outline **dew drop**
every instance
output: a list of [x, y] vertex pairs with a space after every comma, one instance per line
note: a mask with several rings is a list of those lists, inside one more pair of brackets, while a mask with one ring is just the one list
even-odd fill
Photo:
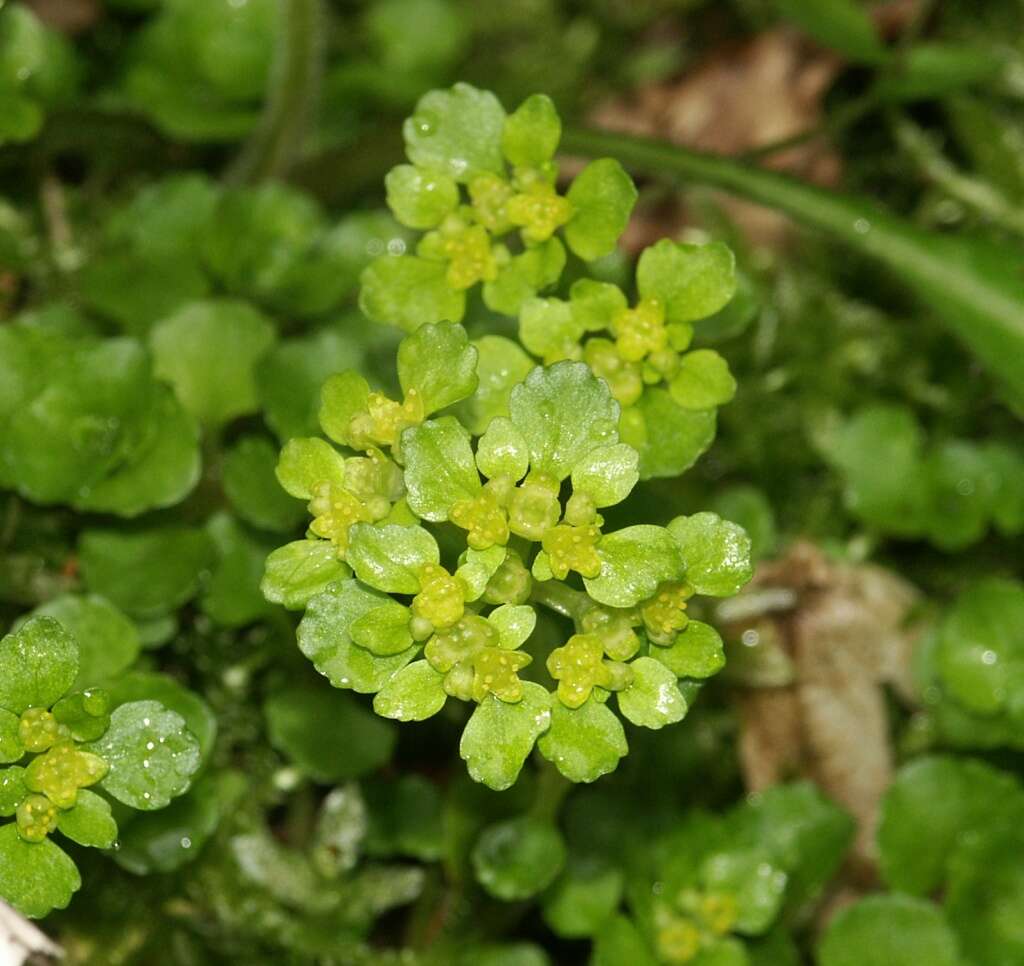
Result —
[[867, 234], [871, 228], [870, 222], [864, 218], [858, 218], [854, 221], [853, 228], [859, 234]]
[[192, 844], [191, 839], [187, 836], [183, 836], [180, 841], [180, 844], [183, 849], [187, 849], [191, 848]]

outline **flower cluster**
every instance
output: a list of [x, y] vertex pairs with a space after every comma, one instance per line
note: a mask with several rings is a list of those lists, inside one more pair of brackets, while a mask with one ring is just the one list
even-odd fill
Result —
[[[460, 325], [445, 322], [425, 324], [404, 339], [398, 348], [398, 400], [376, 393], [353, 371], [335, 375], [324, 385], [320, 421], [327, 438], [292, 439], [283, 450], [277, 473], [287, 492], [307, 501], [312, 518], [307, 537], [271, 554], [263, 587], [268, 597], [306, 611], [298, 631], [300, 648], [336, 686], [376, 695], [373, 707], [383, 716], [411, 722], [433, 716], [452, 698], [477, 704], [463, 735], [462, 752], [474, 777], [498, 789], [512, 784], [534, 743], [571, 780], [590, 780], [615, 767], [627, 746], [622, 724], [606, 703], [614, 693], [623, 718], [653, 729], [681, 720], [688, 706], [678, 679], [700, 680], [722, 667], [721, 641], [710, 626], [687, 619], [687, 600], [692, 593], [732, 594], [749, 577], [748, 540], [741, 530], [709, 513], [679, 518], [665, 527], [641, 524], [608, 531], [601, 511], [626, 499], [638, 481], [638, 453], [618, 437], [620, 407], [607, 384], [582, 362], [564, 360], [535, 368], [510, 391], [503, 412], [475, 435], [452, 413], [439, 414], [478, 391], [477, 352]], [[539, 604], [573, 619], [576, 632], [543, 655], [530, 649]]]
[[[642, 254], [636, 271], [636, 297], [632, 302], [617, 284], [583, 277], [570, 286], [565, 298], [540, 294], [556, 289], [571, 258], [593, 263], [613, 252], [638, 196], [630, 177], [614, 159], [597, 159], [581, 170], [561, 195], [555, 157], [562, 126], [551, 100], [534, 94], [508, 115], [493, 94], [460, 84], [424, 96], [403, 129], [409, 163], [397, 166], [386, 176], [388, 203], [399, 222], [422, 233], [413, 253], [398, 251], [377, 258], [363, 273], [360, 304], [367, 317], [413, 331], [421, 325], [444, 320], [459, 322], [467, 311], [467, 295], [478, 287], [487, 310], [517, 318], [520, 344], [545, 365], [567, 359], [582, 360], [607, 383], [620, 406], [620, 436], [640, 453], [639, 477], [674, 476], [688, 468], [713, 439], [716, 408], [731, 400], [736, 385], [723, 358], [709, 348], [689, 349], [696, 322], [722, 310], [737, 290], [732, 251], [720, 243], [697, 245], [662, 240]], [[522, 350], [501, 336], [478, 340], [481, 371], [511, 387], [533, 363], [522, 366]], [[389, 425], [414, 418], [415, 413], [396, 409], [378, 414]]]
[[[733, 255], [723, 246], [658, 243], [639, 258], [635, 303], [612, 283], [579, 278], [564, 298], [537, 295], [558, 282], [568, 254], [589, 262], [613, 251], [637, 195], [631, 180], [614, 160], [594, 161], [559, 195], [555, 161], [561, 125], [549, 98], [532, 96], [508, 116], [493, 95], [462, 84], [424, 96], [404, 130], [409, 161], [387, 175], [388, 203], [401, 222], [424, 232], [414, 253], [384, 254], [362, 273], [361, 306], [368, 316], [409, 330], [397, 351], [397, 388], [379, 392], [354, 370], [335, 374], [323, 386], [319, 419], [324, 436], [288, 441], [276, 471], [285, 491], [306, 502], [312, 519], [306, 537], [271, 554], [262, 587], [268, 599], [305, 612], [298, 630], [299, 647], [335, 686], [373, 694], [376, 713], [406, 722], [428, 719], [453, 699], [476, 704], [462, 737], [461, 753], [473, 778], [497, 789], [511, 786], [534, 745], [571, 781], [589, 781], [615, 768], [628, 746], [619, 715], [636, 725], [656, 729], [681, 720], [697, 683], [723, 667], [722, 641], [711, 626], [689, 618], [691, 594], [732, 595], [750, 577], [749, 542], [743, 530], [709, 513], [677, 518], [664, 527], [641, 523], [610, 530], [602, 512], [623, 502], [643, 477], [681, 472], [713, 437], [715, 407], [729, 400], [735, 387], [724, 361], [710, 350], [688, 351], [694, 321], [721, 309], [735, 287]], [[487, 309], [518, 317], [521, 346], [498, 334], [471, 340], [460, 324], [468, 292], [478, 286]], [[538, 607], [573, 622], [558, 624]]]
[[9, 766], [0, 768], [0, 817], [15, 820], [0, 826], [0, 892], [28, 916], [39, 916], [54, 907], [65, 907], [81, 881], [72, 859], [48, 837], [56, 831], [81, 846], [112, 848], [119, 832], [108, 800], [93, 787], [137, 810], [160, 809], [186, 790], [200, 763], [199, 745], [179, 715], [153, 700], [127, 702], [112, 708], [108, 695], [99, 689], [73, 690], [79, 668], [78, 645], [53, 618], [36, 616], [0, 641], [0, 763]]

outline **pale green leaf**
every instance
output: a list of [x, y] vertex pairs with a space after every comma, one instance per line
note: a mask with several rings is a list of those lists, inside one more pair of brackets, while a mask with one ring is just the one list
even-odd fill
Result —
[[632, 447], [622, 442], [600, 447], [590, 452], [572, 471], [571, 478], [574, 492], [586, 493], [598, 508], [618, 504], [629, 495], [639, 478], [638, 466], [639, 456]]
[[494, 418], [508, 415], [508, 406], [510, 394], [514, 386], [521, 382], [535, 366], [534, 360], [515, 342], [502, 336], [488, 335], [474, 341], [479, 353], [477, 368], [479, 384], [475, 393], [457, 406], [459, 418], [471, 433], [478, 436], [484, 433]]
[[487, 620], [499, 631], [500, 646], [507, 649], [515, 649], [520, 647], [531, 635], [536, 625], [537, 615], [533, 607], [526, 604], [518, 605], [504, 604], [497, 607], [487, 615]]
[[404, 477], [409, 507], [420, 517], [432, 521], [445, 521], [455, 501], [471, 499], [480, 493], [481, 485], [471, 445], [470, 435], [455, 417], [445, 416], [405, 430], [401, 439], [405, 470]]
[[506, 416], [497, 416], [491, 422], [479, 440], [476, 455], [476, 463], [481, 472], [490, 479], [505, 476], [515, 482], [519, 481], [527, 472], [530, 457], [526, 440]]
[[930, 902], [897, 894], [869, 896], [842, 909], [831, 921], [818, 946], [818, 962], [823, 966], [957, 966], [962, 963], [956, 939], [945, 919], [940, 908]]
[[78, 649], [73, 637], [52, 617], [37, 616], [29, 619], [15, 631], [0, 640], [0, 708], [18, 714], [31, 707], [50, 708], [69, 690], [77, 677], [79, 666]]
[[614, 252], [618, 240], [627, 225], [638, 195], [632, 179], [615, 159], [603, 158], [589, 163], [573, 181], [566, 196], [573, 206], [574, 214], [564, 230], [567, 243], [575, 254], [587, 261], [592, 261]]
[[501, 144], [504, 155], [512, 165], [523, 167], [540, 167], [553, 158], [561, 136], [561, 122], [553, 101], [545, 94], [533, 94], [525, 99], [505, 120]]
[[525, 300], [519, 309], [519, 337], [526, 350], [548, 361], [570, 358], [578, 354], [579, 341], [584, 331], [569, 302], [556, 298], [541, 298], [533, 297]]
[[196, 738], [188, 729], [182, 716], [153, 699], [123, 703], [112, 712], [110, 728], [100, 739], [83, 747], [107, 761], [109, 770], [101, 783], [102, 788], [123, 803], [140, 810], [151, 810], [164, 807], [174, 798], [186, 791], [200, 764], [200, 747]]
[[636, 725], [653, 729], [658, 729], [682, 720], [687, 710], [687, 703], [677, 685], [676, 675], [661, 663], [649, 657], [640, 657], [630, 663], [633, 674], [633, 680], [629, 687], [617, 694], [621, 714]]
[[501, 104], [491, 92], [479, 90], [465, 83], [457, 83], [451, 89], [430, 91], [419, 100], [412, 116], [406, 119], [403, 128], [407, 155], [414, 164], [431, 171], [443, 172], [457, 181], [468, 182], [476, 175], [486, 172], [502, 175], [504, 168], [500, 145], [506, 116]]
[[455, 574], [465, 587], [467, 601], [477, 600], [484, 592], [489, 581], [506, 559], [507, 551], [504, 546], [496, 545], [482, 551], [468, 548], [460, 558], [460, 564]]
[[476, 369], [479, 350], [470, 344], [465, 330], [459, 325], [449, 322], [434, 323], [427, 321], [399, 343], [397, 358], [397, 369], [401, 388], [406, 395], [418, 394], [427, 416], [472, 395], [478, 384]]
[[410, 332], [415, 331], [420, 325], [444, 321], [459, 322], [465, 313], [465, 292], [451, 288], [447, 281], [447, 262], [424, 259], [414, 255], [385, 255], [376, 259], [361, 273], [359, 305], [364, 314], [373, 321], [397, 326]]
[[362, 523], [353, 525], [349, 532], [348, 562], [359, 579], [370, 586], [388, 593], [415, 594], [420, 590], [419, 570], [426, 564], [438, 564], [440, 559], [438, 546], [431, 534], [421, 527], [390, 525], [379, 527]]
[[585, 578], [584, 582], [588, 592], [597, 602], [615, 607], [630, 607], [653, 596], [660, 583], [682, 579], [684, 571], [683, 560], [672, 534], [664, 528], [641, 523], [603, 536], [597, 548], [602, 565], [601, 573], [595, 578]]
[[[483, 299], [486, 306], [493, 311], [510, 316], [516, 316], [526, 300], [555, 284], [561, 276], [566, 263], [565, 247], [557, 237], [552, 237], [515, 255], [499, 266], [497, 278], [486, 282], [483, 287]], [[502, 338], [497, 336], [486, 336], [482, 338]]]
[[665, 238], [643, 251], [637, 266], [637, 285], [640, 296], [659, 300], [663, 304], [668, 322], [690, 322], [710, 316], [721, 309], [733, 296], [737, 286], [734, 254], [720, 241], [703, 245], [681, 244]]
[[604, 381], [596, 378], [585, 363], [564, 361], [546, 368], [537, 367], [511, 393], [509, 411], [511, 421], [527, 441], [532, 470], [562, 480], [595, 448], [616, 442], [619, 407]]
[[373, 705], [375, 712], [381, 716], [403, 721], [419, 721], [427, 719], [441, 710], [447, 698], [443, 685], [444, 677], [425, 660], [419, 660], [408, 665], [397, 672], [376, 695]]
[[170, 383], [182, 404], [202, 422], [214, 427], [259, 408], [254, 367], [275, 341], [274, 328], [268, 319], [244, 301], [219, 300], [192, 303], [156, 325], [150, 335], [155, 374]]
[[731, 400], [735, 394], [736, 383], [725, 360], [712, 349], [700, 349], [681, 356], [679, 370], [669, 385], [670, 394], [679, 405], [690, 410], [700, 410], [709, 409], [723, 405]]
[[430, 172], [407, 164], [401, 164], [391, 169], [385, 177], [387, 204], [399, 222], [410, 227], [423, 230], [435, 227], [457, 206], [459, 199], [458, 187], [453, 179], [444, 174]]
[[396, 601], [389, 599], [355, 619], [349, 626], [349, 632], [352, 639], [356, 644], [379, 656], [391, 656], [404, 652], [413, 642], [409, 627], [411, 616], [409, 609]]
[[102, 682], [119, 674], [129, 667], [138, 656], [141, 645], [137, 627], [122, 611], [105, 598], [95, 594], [65, 594], [51, 600], [37, 608], [32, 614], [54, 618], [71, 635], [78, 648], [79, 671], [73, 686], [79, 689]]
[[750, 580], [753, 572], [750, 557], [750, 540], [742, 528], [709, 512], [702, 512], [689, 517], [679, 516], [669, 523], [668, 529], [679, 545], [685, 565], [687, 582], [700, 594], [723, 597], [735, 594]]
[[29, 843], [22, 839], [14, 822], [0, 827], [0, 895], [22, 914], [30, 918], [42, 918], [54, 909], [66, 908], [72, 896], [81, 887], [81, 879], [74, 863], [64, 851], [48, 838], [38, 843]]
[[524, 696], [518, 703], [507, 703], [489, 694], [474, 711], [463, 732], [460, 744], [460, 756], [466, 761], [471, 778], [497, 791], [509, 788], [515, 781], [537, 738], [547, 730], [551, 716], [551, 697], [548, 691], [539, 685], [531, 682], [524, 682]]
[[336, 688], [348, 688], [360, 693], [372, 693], [378, 691], [390, 677], [414, 658], [417, 648], [413, 646], [406, 651], [394, 656], [380, 657], [357, 645], [351, 640], [348, 629], [357, 618], [387, 602], [389, 598], [360, 586], [356, 580], [347, 580], [333, 585], [311, 598], [297, 631], [297, 640], [300, 650]]
[[671, 397], [668, 391], [659, 387], [647, 387], [636, 405], [626, 410], [620, 429], [622, 440], [637, 449], [640, 455], [640, 478], [645, 479], [678, 476], [693, 465], [714, 440], [716, 429], [716, 414], [714, 410], [694, 411], [683, 409]]
[[117, 840], [118, 832], [117, 824], [112, 816], [110, 804], [103, 798], [87, 789], [79, 789], [76, 804], [70, 809], [60, 812], [58, 826], [60, 832], [79, 845], [104, 849], [110, 849]]
[[623, 727], [617, 716], [607, 706], [592, 697], [579, 708], [571, 709], [553, 699], [550, 728], [538, 741], [538, 749], [569, 780], [575, 782], [590, 782], [615, 770], [621, 758], [627, 754], [628, 746]]
[[678, 677], [686, 677], [700, 679], [711, 677], [725, 666], [725, 657], [722, 640], [717, 631], [711, 625], [695, 620], [690, 620], [684, 630], [678, 634], [673, 643], [667, 647], [652, 645], [649, 656], [659, 661], [672, 671]]
[[20, 718], [16, 713], [0, 708], [0, 764], [6, 764], [20, 760], [25, 753], [19, 736]]
[[276, 468], [276, 475], [283, 489], [293, 497], [308, 500], [312, 498], [314, 486], [323, 482], [329, 482], [339, 485], [343, 483], [345, 472], [344, 458], [336, 449], [323, 439], [315, 437], [289, 440], [282, 449]]
[[336, 548], [328, 541], [304, 539], [292, 542], [276, 549], [267, 558], [260, 590], [268, 601], [282, 605], [291, 610], [302, 610], [312, 597], [324, 590], [331, 582], [351, 576], [351, 570], [337, 555]]

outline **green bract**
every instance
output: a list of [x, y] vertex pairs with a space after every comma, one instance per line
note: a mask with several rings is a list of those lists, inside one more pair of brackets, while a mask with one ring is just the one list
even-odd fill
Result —
[[[667, 528], [645, 523], [607, 529], [601, 510], [626, 501], [642, 477], [675, 473], [694, 461], [713, 436], [715, 408], [731, 399], [735, 386], [722, 358], [707, 348], [688, 353], [692, 322], [721, 310], [736, 288], [733, 260], [728, 248], [661, 242], [641, 259], [635, 307], [615, 284], [577, 278], [567, 298], [537, 298], [538, 289], [558, 281], [565, 255], [559, 232], [573, 253], [591, 261], [612, 251], [637, 195], [629, 178], [613, 160], [596, 161], [581, 172], [564, 197], [556, 192], [559, 121], [550, 99], [535, 95], [508, 117], [493, 95], [460, 84], [425, 96], [404, 128], [408, 157], [387, 178], [388, 203], [401, 222], [426, 232], [414, 254], [383, 254], [363, 272], [361, 306], [372, 318], [408, 329], [397, 350], [398, 395], [378, 391], [354, 369], [334, 374], [323, 384], [319, 421], [325, 437], [291, 438], [282, 450], [276, 472], [283, 489], [309, 506], [307, 539], [282, 546], [268, 558], [263, 588], [268, 599], [305, 612], [298, 629], [299, 648], [336, 687], [374, 694], [374, 711], [397, 721], [421, 721], [439, 713], [453, 699], [474, 704], [459, 746], [471, 777], [497, 790], [511, 787], [535, 745], [571, 781], [589, 782], [613, 770], [629, 748], [622, 719], [657, 730], [683, 719], [696, 681], [712, 676], [725, 664], [722, 643], [714, 629], [687, 616], [690, 595], [733, 595], [751, 576], [750, 543], [742, 529], [709, 512], [675, 519]], [[226, 467], [245, 469], [228, 489], [240, 512], [264, 526], [288, 517], [255, 491], [262, 446], [242, 440]], [[520, 315], [520, 337], [542, 366], [504, 336], [486, 335], [472, 343], [460, 324], [466, 292], [480, 282], [490, 308]], [[541, 643], [534, 639], [540, 606], [572, 621]]]
[[[179, 714], [155, 700], [125, 701], [112, 708], [116, 698], [95, 688], [69, 693], [80, 672], [78, 645], [64, 627], [50, 616], [33, 616], [0, 641], [0, 762], [11, 767], [0, 768], [0, 816], [14, 820], [0, 826], [0, 896], [29, 917], [41, 917], [54, 908], [64, 908], [81, 883], [75, 864], [48, 836], [57, 831], [79, 845], [108, 849], [116, 842], [118, 830], [107, 799], [88, 788], [97, 788], [126, 805], [145, 810], [160, 808], [187, 789], [200, 764], [199, 744]], [[80, 607], [71, 600], [50, 612], [68, 613], [75, 628], [96, 639], [89, 647], [100, 647], [123, 629], [116, 627], [117, 613], [100, 598], [84, 598]]]

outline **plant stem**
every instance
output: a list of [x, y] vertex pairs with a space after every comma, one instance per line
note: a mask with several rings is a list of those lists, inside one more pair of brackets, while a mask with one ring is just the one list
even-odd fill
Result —
[[555, 767], [546, 761], [541, 761], [538, 773], [536, 791], [534, 799], [529, 810], [529, 815], [537, 820], [554, 823], [564, 799], [573, 786]]
[[281, 0], [281, 23], [274, 61], [270, 74], [264, 112], [259, 124], [224, 178], [230, 183], [253, 183], [276, 177], [284, 177], [302, 147], [303, 136], [317, 96], [323, 67], [323, 12], [320, 0]]
[[1018, 234], [1024, 234], [1024, 209], [1014, 205], [996, 189], [986, 183], [962, 173], [950, 162], [921, 128], [905, 116], [889, 118], [898, 142], [914, 159], [925, 177], [953, 197], [991, 219], [995, 223]]
[[697, 152], [655, 140], [584, 129], [569, 129], [562, 136], [565, 151], [590, 156], [611, 156], [636, 169], [657, 175], [689, 179], [720, 188], [787, 213], [805, 224], [824, 230], [858, 251], [887, 265], [932, 311], [1002, 382], [1012, 405], [1024, 412], [1024, 277], [1018, 260], [1010, 257], [1006, 250], [979, 240], [929, 233], [864, 199], [811, 186], [785, 175], [750, 166], [725, 157]]
[[531, 601], [540, 604], [561, 615], [575, 620], [581, 614], [583, 606], [587, 600], [586, 595], [557, 580], [550, 580], [534, 583], [531, 593]]

